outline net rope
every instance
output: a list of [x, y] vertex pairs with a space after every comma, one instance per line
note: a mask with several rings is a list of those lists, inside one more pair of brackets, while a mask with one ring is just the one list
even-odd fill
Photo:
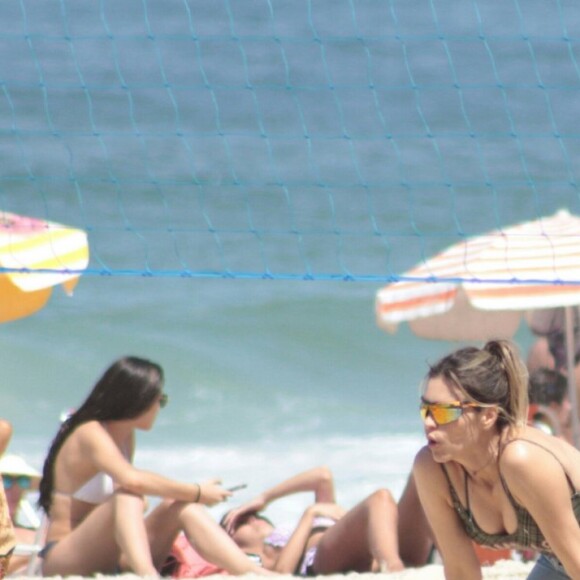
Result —
[[92, 259], [84, 275], [320, 280], [396, 281], [406, 269], [461, 239], [553, 213], [562, 207], [579, 214], [580, 135], [578, 131], [580, 13], [571, 0], [490, 3], [431, 0], [324, 0], [300, 2], [211, 0], [188, 1], [134, 0], [118, 3], [105, 0], [82, 6], [67, 0], [16, 0], [0, 3], [0, 210], [29, 215], [84, 229], [88, 233]]

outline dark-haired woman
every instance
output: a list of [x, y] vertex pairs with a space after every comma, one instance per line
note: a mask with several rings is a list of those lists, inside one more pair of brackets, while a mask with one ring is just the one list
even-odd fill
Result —
[[507, 341], [490, 341], [481, 349], [473, 347], [462, 348], [442, 359], [428, 371], [420, 408], [428, 443], [418, 454], [414, 466], [414, 474], [420, 497], [443, 560], [446, 579], [479, 579], [483, 576], [471, 541], [493, 548], [533, 549], [542, 554], [528, 578], [538, 580], [580, 578], [580, 452], [568, 443], [526, 425], [528, 382], [527, 371], [514, 345]]
[[[161, 475], [135, 468], [132, 464], [135, 430], [151, 430], [159, 410], [167, 403], [167, 396], [163, 391], [163, 371], [159, 365], [136, 357], [125, 357], [111, 365], [96, 384], [84, 403], [63, 423], [52, 444], [45, 462], [40, 489], [39, 503], [50, 519], [43, 554], [43, 575], [87, 575], [128, 571], [143, 576], [157, 576], [179, 532], [184, 531], [190, 541], [204, 558], [234, 574], [250, 572], [261, 573], [261, 569], [251, 562], [209, 515], [202, 504], [213, 505], [226, 499], [231, 494], [221, 487], [216, 480], [203, 483], [186, 483], [173, 480]], [[145, 495], [158, 496], [164, 500], [145, 516]]]
[[[249, 501], [227, 513], [222, 524], [238, 545], [247, 553], [259, 559], [264, 568], [280, 573], [308, 576], [355, 572], [394, 572], [405, 568], [398, 553], [397, 522], [397, 506], [389, 491], [385, 489], [378, 490], [347, 512], [335, 502], [334, 478], [328, 467], [318, 467], [295, 475], [262, 492]], [[314, 502], [303, 513], [296, 527], [276, 527], [260, 513], [272, 502], [296, 493], [314, 491]]]

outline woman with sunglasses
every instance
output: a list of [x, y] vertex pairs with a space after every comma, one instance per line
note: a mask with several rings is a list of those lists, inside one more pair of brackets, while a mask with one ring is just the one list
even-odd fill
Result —
[[445, 357], [429, 369], [425, 382], [421, 405], [427, 444], [417, 455], [413, 471], [419, 494], [444, 564], [445, 575], [448, 580], [480, 579], [483, 575], [472, 542], [492, 548], [530, 549], [542, 553], [528, 578], [538, 580], [580, 578], [580, 452], [571, 445], [526, 424], [528, 401], [528, 375], [515, 347], [510, 341], [489, 341], [483, 348], [468, 347], [460, 349]]
[[[252, 563], [210, 516], [204, 508], [225, 500], [231, 494], [214, 480], [203, 483], [179, 482], [153, 472], [138, 469], [131, 464], [135, 449], [135, 430], [151, 430], [160, 409], [167, 403], [167, 396], [163, 391], [163, 370], [158, 364], [136, 357], [125, 357], [112, 364], [98, 381], [82, 405], [63, 422], [49, 450], [44, 466], [40, 489], [39, 504], [47, 514], [49, 521], [45, 546], [41, 554], [43, 575], [51, 576], [109, 574], [119, 571], [130, 571], [141, 576], [157, 577], [178, 533], [183, 531], [204, 558], [234, 574], [250, 572], [261, 573], [261, 568]], [[161, 497], [163, 501], [146, 515], [146, 495]]]
[[[14, 531], [16, 542], [20, 544], [35, 544], [40, 523], [36, 513], [30, 504], [26, 501], [26, 496], [29, 492], [37, 490], [40, 479], [40, 473], [30, 465], [20, 456], [12, 454], [5, 454], [0, 459], [0, 473], [2, 477], [8, 508]], [[13, 554], [8, 565], [8, 573], [12, 574], [26, 566], [30, 559], [30, 555]]]
[[[261, 493], [251, 500], [228, 512], [222, 520], [222, 525], [238, 545], [249, 555], [257, 559], [266, 569], [285, 574], [314, 575], [373, 571], [392, 572], [405, 568], [399, 556], [397, 536], [397, 506], [388, 490], [379, 490], [347, 512], [336, 503], [333, 478], [330, 469], [319, 467], [298, 474]], [[291, 529], [275, 526], [260, 513], [272, 502], [298, 492], [314, 492], [314, 503], [305, 510], [297, 525]]]

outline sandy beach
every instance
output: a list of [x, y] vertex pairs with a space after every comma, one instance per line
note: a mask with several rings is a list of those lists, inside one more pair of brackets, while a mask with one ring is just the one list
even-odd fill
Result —
[[[353, 573], [345, 575], [318, 576], [318, 580], [337, 580], [346, 576], [363, 580], [444, 580], [443, 569], [441, 565], [430, 565], [420, 568], [414, 568], [392, 574], [372, 574], [368, 573], [362, 574]], [[513, 561], [499, 561], [495, 565], [483, 568], [483, 575], [484, 579], [504, 580], [526, 579], [534, 563], [524, 563]], [[125, 575], [113, 576], [97, 575], [91, 578], [96, 578], [116, 580], [140, 580], [139, 576], [131, 574], [123, 574]], [[264, 576], [248, 575], [243, 577], [249, 580], [261, 580]], [[215, 580], [224, 580], [222, 575], [203, 577]], [[84, 577], [76, 576], [68, 576], [67, 580], [80, 580]], [[25, 580], [37, 580], [38, 577], [29, 577], [19, 576]], [[63, 578], [58, 575], [52, 578]], [[288, 580], [295, 577], [287, 576]]]

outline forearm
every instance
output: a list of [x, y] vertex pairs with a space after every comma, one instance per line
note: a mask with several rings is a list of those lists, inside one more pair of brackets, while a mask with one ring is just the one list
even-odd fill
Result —
[[444, 565], [444, 572], [446, 580], [482, 580], [483, 577], [482, 572], [480, 567], [471, 568], [467, 570], [460, 566], [456, 566], [452, 564], [448, 563]]
[[318, 502], [335, 502], [334, 484], [331, 472], [327, 467], [318, 467], [298, 474], [278, 484], [267, 490], [262, 494], [264, 501], [268, 504], [275, 500], [295, 493], [311, 491], [315, 493], [315, 500]]
[[182, 482], [170, 479], [154, 472], [142, 470], [135, 470], [134, 472], [116, 482], [121, 488], [139, 495], [148, 495], [173, 499], [178, 501], [203, 503], [203, 486], [199, 483], [194, 483]]
[[307, 543], [311, 533], [315, 512], [309, 507], [304, 513], [288, 542], [281, 551], [276, 562], [275, 571], [284, 574], [293, 574], [297, 569], [301, 561], [305, 551]]

